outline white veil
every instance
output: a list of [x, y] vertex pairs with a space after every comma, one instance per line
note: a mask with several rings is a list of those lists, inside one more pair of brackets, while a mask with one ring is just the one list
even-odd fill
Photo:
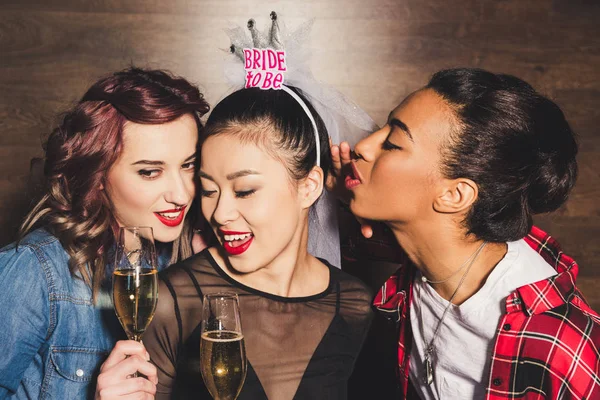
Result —
[[[271, 48], [275, 50], [285, 50], [287, 69], [284, 75], [284, 84], [298, 88], [322, 118], [332, 142], [348, 141], [352, 147], [359, 140], [375, 130], [376, 126], [373, 120], [357, 105], [335, 89], [316, 80], [313, 76], [308, 65], [309, 53], [306, 45], [313, 23], [313, 19], [305, 23], [292, 32], [288, 33], [275, 12], [271, 12], [271, 25], [263, 32], [259, 31], [254, 20], [250, 18], [246, 30], [238, 26], [227, 31], [231, 41], [231, 54], [225, 64], [225, 75], [234, 87], [233, 91], [243, 88], [245, 84], [243, 48]], [[340, 245], [337, 208], [337, 199], [325, 189], [323, 194], [309, 212], [309, 237], [308, 250], [312, 255], [325, 259], [337, 267], [341, 267]]]

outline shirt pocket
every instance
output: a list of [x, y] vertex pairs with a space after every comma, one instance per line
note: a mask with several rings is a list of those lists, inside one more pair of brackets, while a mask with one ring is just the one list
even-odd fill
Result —
[[52, 398], [61, 398], [65, 399], [70, 398], [87, 398], [93, 394], [96, 385], [89, 384], [94, 383], [102, 364], [108, 355], [108, 352], [96, 349], [88, 348], [66, 347], [52, 347], [50, 356], [52, 368], [52, 377], [50, 381], [49, 393], [53, 394]]

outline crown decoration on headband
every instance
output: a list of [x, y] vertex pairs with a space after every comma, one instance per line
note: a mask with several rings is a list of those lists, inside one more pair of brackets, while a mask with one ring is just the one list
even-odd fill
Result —
[[284, 79], [284, 74], [287, 70], [286, 55], [282, 41], [276, 12], [272, 11], [270, 17], [272, 22], [269, 31], [268, 38], [258, 30], [254, 18], [248, 21], [247, 26], [252, 38], [252, 47], [240, 47], [233, 42], [230, 47], [230, 52], [242, 59], [246, 73], [245, 78], [245, 88], [251, 88], [256, 87], [265, 90], [272, 89], [285, 91], [299, 104], [310, 120], [315, 135], [316, 151], [316, 165], [320, 167], [320, 154], [321, 150], [319, 132], [313, 115], [305, 103], [297, 93], [283, 85]]
[[311, 49], [307, 46], [314, 21], [314, 17], [302, 23], [292, 30], [288, 30], [280, 15], [275, 12], [271, 12], [269, 25], [260, 32], [254, 19], [249, 19], [246, 26], [237, 26], [225, 30], [230, 39], [231, 44], [228, 51], [234, 55], [224, 64], [226, 78], [236, 87], [245, 86], [247, 73], [245, 69], [244, 49], [271, 49], [275, 51], [285, 50], [285, 63], [286, 71], [283, 71], [285, 84], [299, 88], [324, 121], [333, 142], [338, 143], [342, 140], [348, 141], [352, 145], [367, 134], [375, 130], [376, 126], [368, 114], [352, 101], [332, 87], [314, 78], [309, 65]]
[[285, 61], [285, 50], [261, 49], [254, 48], [250, 49], [243, 49], [244, 57], [244, 64], [246, 72], [246, 88], [254, 87], [258, 87], [262, 89], [281, 89], [284, 79], [283, 72], [287, 71], [287, 67]]
[[[302, 74], [308, 70], [305, 59], [300, 53], [301, 43], [305, 42], [313, 22], [309, 21], [290, 34], [285, 34], [285, 27], [281, 27], [277, 13], [273, 10], [270, 14], [270, 25], [263, 31], [259, 31], [255, 19], [249, 19], [245, 29], [238, 26], [226, 31], [231, 41], [230, 52], [236, 56], [243, 64], [245, 87], [258, 87], [262, 89], [280, 89], [287, 76]], [[240, 73], [238, 67], [230, 65], [227, 74], [230, 78]]]
[[258, 87], [262, 89], [281, 89], [284, 79], [283, 73], [287, 70], [285, 58], [285, 51], [282, 44], [279, 26], [276, 13], [273, 10], [270, 15], [272, 23], [267, 38], [256, 27], [256, 23], [254, 19], [250, 19], [246, 25], [251, 34], [252, 40], [252, 47], [245, 47], [241, 48], [233, 42], [230, 47], [230, 51], [243, 61], [246, 74], [246, 88], [254, 87]]
[[270, 14], [271, 24], [267, 38], [266, 36], [256, 28], [256, 23], [254, 19], [249, 19], [247, 23], [247, 28], [250, 32], [251, 36], [251, 42], [247, 37], [247, 36], [240, 26], [228, 31], [231, 41], [230, 52], [236, 55], [240, 60], [244, 61], [243, 49], [246, 48], [268, 49], [279, 50], [284, 50], [284, 46], [281, 37], [280, 29], [276, 12], [272, 11]]

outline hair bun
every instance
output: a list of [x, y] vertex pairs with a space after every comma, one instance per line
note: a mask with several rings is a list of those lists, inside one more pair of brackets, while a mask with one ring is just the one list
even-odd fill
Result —
[[559, 171], [557, 169], [558, 164], [550, 158], [538, 168], [531, 182], [527, 200], [532, 214], [545, 213], [555, 211], [566, 201], [577, 176], [577, 166], [575, 162], [571, 163], [566, 169]]
[[479, 69], [454, 69], [440, 71], [433, 76], [426, 88], [432, 89], [451, 105], [460, 123], [459, 133], [443, 155], [446, 176], [452, 178], [465, 177], [475, 181], [480, 188], [477, 199], [465, 220], [468, 232], [481, 239], [496, 242], [514, 241], [523, 238], [532, 227], [532, 215], [556, 210], [565, 202], [575, 182], [577, 174], [576, 154], [577, 146], [574, 135], [561, 110], [555, 103], [536, 91], [531, 85], [516, 77], [508, 75], [499, 75]]
[[539, 98], [539, 103], [535, 108], [537, 115], [534, 134], [537, 142], [535, 158], [538, 161], [534, 164], [529, 181], [530, 185], [527, 194], [527, 199], [531, 213], [536, 214], [555, 211], [567, 200], [569, 193], [575, 183], [577, 175], [577, 166], [576, 162], [577, 144], [573, 133], [562, 112], [556, 104], [545, 98]]

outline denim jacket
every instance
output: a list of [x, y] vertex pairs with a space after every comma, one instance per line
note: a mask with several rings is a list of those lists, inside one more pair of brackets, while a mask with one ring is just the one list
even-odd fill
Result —
[[126, 338], [113, 310], [110, 295], [110, 280], [104, 283], [96, 303], [92, 303], [92, 290], [78, 277], [72, 277], [68, 267], [69, 257], [57, 238], [41, 228], [25, 236], [18, 246], [12, 244], [0, 250], [0, 399], [81, 399], [92, 398], [95, 390], [95, 379], [100, 367], [117, 340]]

